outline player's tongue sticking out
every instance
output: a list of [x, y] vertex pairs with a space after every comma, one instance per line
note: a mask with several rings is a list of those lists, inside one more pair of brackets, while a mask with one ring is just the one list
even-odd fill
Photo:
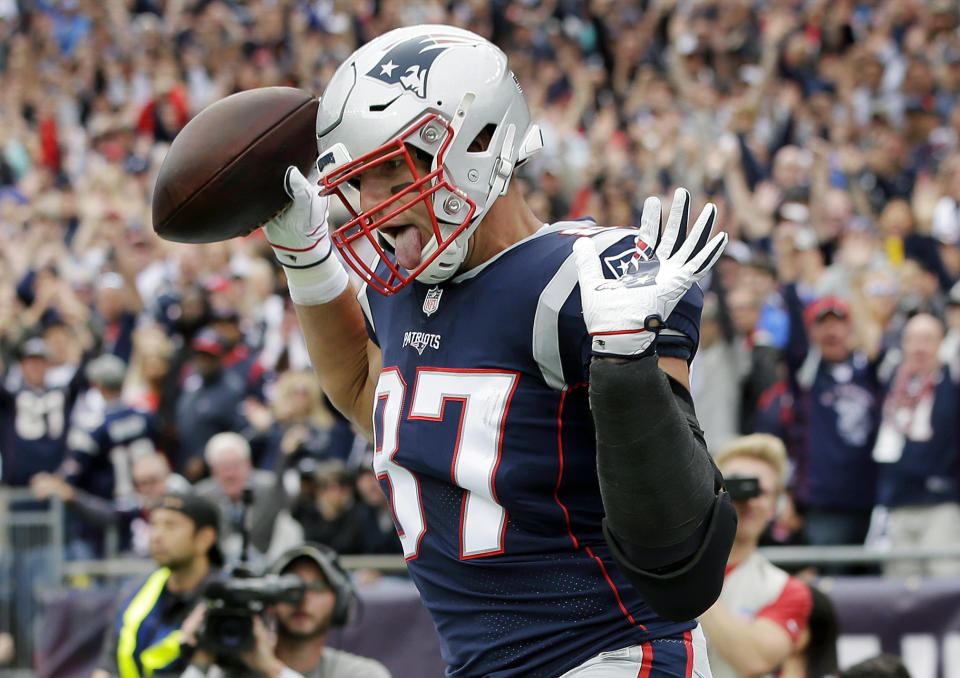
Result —
[[414, 225], [410, 225], [401, 229], [395, 236], [395, 249], [396, 259], [399, 264], [409, 271], [416, 269], [421, 264], [422, 242], [421, 231]]

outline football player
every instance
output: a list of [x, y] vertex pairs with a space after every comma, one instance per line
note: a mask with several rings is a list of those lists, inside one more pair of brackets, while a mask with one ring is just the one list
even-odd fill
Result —
[[[375, 441], [375, 471], [391, 502], [409, 571], [437, 626], [449, 676], [630, 676], [709, 676], [702, 636], [694, 619], [718, 597], [736, 517], [703, 441], [688, 390], [688, 365], [697, 344], [701, 293], [696, 283], [719, 258], [727, 235], [710, 236], [717, 209], [708, 204], [688, 233], [689, 194], [678, 190], [663, 230], [658, 199], [646, 200], [639, 229], [603, 228], [588, 220], [544, 225], [527, 206], [512, 175], [543, 143], [504, 52], [474, 33], [447, 26], [416, 26], [389, 31], [354, 52], [336, 71], [322, 97], [317, 119], [318, 172], [308, 180], [291, 167], [284, 182], [294, 202], [263, 227], [285, 271], [314, 366], [330, 401]], [[349, 218], [341, 227], [328, 231], [328, 203], [341, 203]], [[340, 257], [363, 281], [354, 291]]]

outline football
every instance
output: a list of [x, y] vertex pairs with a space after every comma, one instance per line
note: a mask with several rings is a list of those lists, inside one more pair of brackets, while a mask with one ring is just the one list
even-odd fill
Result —
[[171, 241], [197, 243], [220, 241], [249, 234], [283, 208], [290, 200], [282, 187], [287, 166], [296, 165], [305, 175], [317, 157], [315, 123], [319, 100], [306, 91], [289, 87], [265, 87], [240, 92], [223, 98], [202, 110], [175, 137], [161, 165], [154, 190], [152, 206], [153, 228], [159, 236]]

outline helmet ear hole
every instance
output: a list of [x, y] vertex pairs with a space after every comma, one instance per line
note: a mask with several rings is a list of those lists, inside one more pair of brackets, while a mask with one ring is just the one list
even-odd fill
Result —
[[491, 141], [496, 131], [497, 125], [493, 123], [488, 123], [477, 135], [471, 142], [467, 150], [468, 153], [481, 153], [486, 151], [489, 147]]

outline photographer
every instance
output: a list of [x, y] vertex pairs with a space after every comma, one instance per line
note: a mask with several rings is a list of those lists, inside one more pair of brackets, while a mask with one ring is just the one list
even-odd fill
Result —
[[731, 494], [738, 517], [736, 536], [729, 556], [720, 599], [699, 617], [708, 642], [710, 663], [714, 678], [734, 678], [763, 675], [773, 672], [796, 651], [799, 639], [807, 628], [812, 604], [810, 588], [801, 581], [775, 566], [757, 551], [760, 536], [776, 514], [777, 502], [784, 488], [787, 472], [787, 458], [784, 445], [777, 437], [767, 434], [754, 434], [732, 440], [714, 457], [725, 478], [725, 489]]
[[179, 675], [187, 665], [181, 653], [181, 628], [190, 613], [202, 599], [207, 586], [216, 575], [216, 568], [223, 564], [217, 541], [219, 518], [216, 507], [204, 499], [191, 494], [167, 493], [150, 513], [150, 544], [151, 554], [160, 567], [132, 591], [123, 597], [108, 633], [105, 649], [93, 678], [138, 678], [149, 675], [155, 677]]
[[336, 553], [327, 547], [316, 544], [305, 544], [284, 552], [271, 568], [271, 573], [279, 576], [292, 575], [302, 581], [302, 596], [298, 603], [280, 602], [271, 607], [276, 624], [276, 633], [269, 630], [262, 616], [254, 615], [252, 621], [253, 648], [237, 654], [247, 670], [226, 669], [220, 665], [215, 652], [210, 649], [210, 623], [211, 609], [199, 606], [184, 624], [181, 642], [194, 647], [191, 664], [180, 678], [244, 678], [255, 676], [274, 678], [390, 678], [390, 672], [379, 662], [325, 646], [328, 629], [341, 627], [346, 624], [355, 595], [347, 575], [339, 566]]

